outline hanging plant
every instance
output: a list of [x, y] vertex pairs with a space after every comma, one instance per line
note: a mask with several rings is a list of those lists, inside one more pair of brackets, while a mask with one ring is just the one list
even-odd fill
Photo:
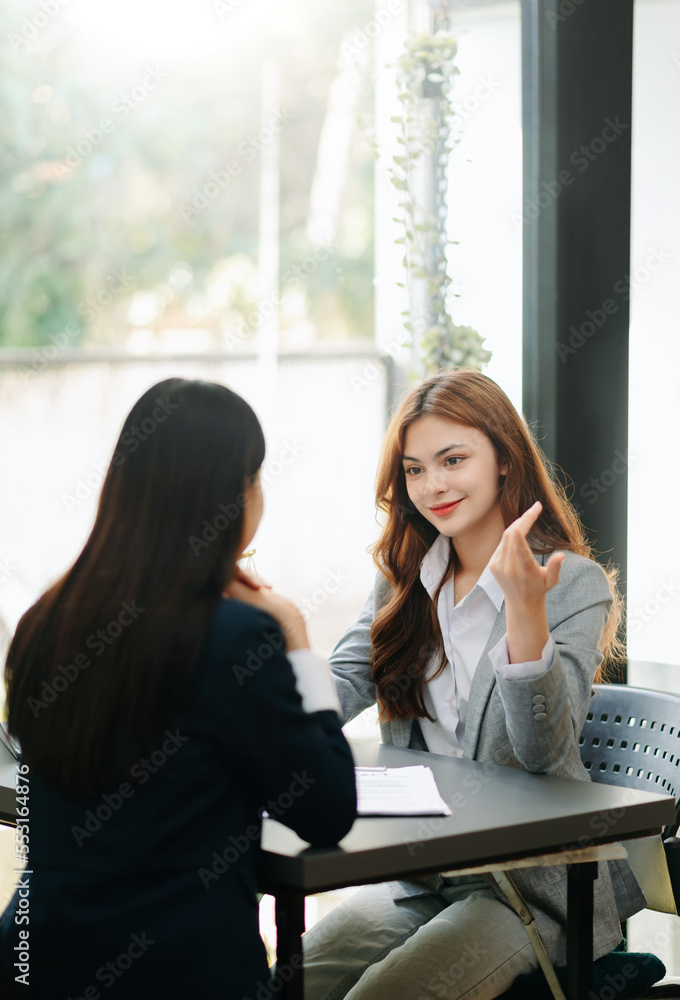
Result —
[[[483, 338], [471, 327], [453, 323], [448, 306], [451, 290], [451, 279], [447, 272], [447, 246], [458, 241], [448, 241], [447, 225], [448, 165], [455, 141], [452, 135], [454, 111], [449, 95], [459, 71], [454, 62], [458, 44], [448, 31], [438, 31], [430, 34], [413, 34], [406, 39], [404, 52], [396, 63], [398, 98], [404, 110], [391, 120], [401, 126], [398, 141], [402, 148], [394, 158], [390, 173], [391, 182], [400, 193], [402, 216], [394, 220], [404, 225], [404, 234], [396, 241], [404, 246], [404, 267], [410, 305], [404, 326], [413, 338], [418, 319], [416, 302], [418, 283], [423, 281], [426, 294], [426, 323], [421, 335], [422, 359], [425, 376], [449, 366], [461, 366], [478, 370], [490, 360], [491, 353], [483, 347]], [[424, 171], [430, 171], [429, 183], [433, 186], [429, 207], [419, 203], [416, 193], [417, 178], [422, 180]]]

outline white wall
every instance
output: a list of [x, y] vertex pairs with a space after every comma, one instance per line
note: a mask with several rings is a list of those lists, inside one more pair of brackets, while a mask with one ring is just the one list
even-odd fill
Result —
[[[680, 465], [674, 452], [680, 421], [680, 334], [677, 303], [680, 284], [680, 199], [678, 192], [680, 164], [680, 4], [677, 0], [637, 0], [635, 9], [633, 111], [632, 133], [633, 171], [631, 273], [637, 287], [631, 293], [629, 463], [629, 650], [631, 658], [679, 665], [677, 621], [680, 610], [680, 573], [677, 562], [680, 549], [677, 530]], [[631, 672], [630, 682], [680, 691], [680, 671], [677, 667], [658, 673], [648, 668]]]
[[[327, 654], [358, 612], [372, 584], [373, 568], [365, 549], [377, 536], [372, 490], [385, 420], [385, 377], [381, 366], [372, 364], [370, 356], [349, 356], [345, 359], [285, 361], [280, 365], [275, 405], [262, 397], [257, 367], [253, 361], [189, 361], [180, 359], [56, 365], [26, 378], [11, 369], [0, 369], [0, 614], [11, 628], [30, 602], [74, 560], [86, 538], [94, 518], [102, 472], [111, 455], [125, 415], [143, 390], [171, 374], [223, 382], [244, 395], [257, 411], [266, 412], [265, 515], [255, 540], [257, 569], [285, 594], [308, 605], [310, 634], [319, 651]], [[67, 498], [85, 497], [75, 505]]]

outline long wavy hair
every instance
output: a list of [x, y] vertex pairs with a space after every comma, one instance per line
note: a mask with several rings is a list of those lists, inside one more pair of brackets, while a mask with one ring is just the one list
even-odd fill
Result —
[[74, 564], [22, 617], [8, 653], [5, 675], [10, 731], [21, 743], [24, 762], [41, 773], [47, 783], [74, 797], [88, 797], [120, 782], [140, 755], [153, 749], [165, 725], [169, 703], [190, 696], [192, 675], [207, 625], [234, 570], [242, 545], [246, 482], [254, 476], [264, 459], [264, 438], [253, 409], [232, 390], [214, 383], [173, 378], [158, 383], [143, 394], [127, 416], [106, 475], [92, 532]]
[[[437, 593], [432, 601], [420, 580], [420, 564], [440, 532], [417, 511], [409, 499], [402, 461], [406, 431], [413, 422], [429, 414], [478, 429], [491, 440], [500, 467], [507, 464], [507, 475], [499, 477], [498, 500], [506, 527], [539, 499], [544, 507], [527, 540], [534, 554], [546, 554], [558, 550], [569, 550], [589, 558], [592, 552], [577, 514], [525, 422], [496, 383], [481, 373], [462, 369], [445, 371], [426, 380], [405, 398], [391, 420], [382, 449], [376, 484], [376, 506], [387, 515], [382, 533], [372, 552], [376, 564], [393, 588], [391, 597], [376, 615], [372, 627], [373, 674], [382, 718], [431, 718], [424, 704], [424, 678], [433, 657], [439, 658], [439, 672], [447, 665], [437, 613]], [[616, 636], [619, 614], [614, 568], [606, 570], [615, 600], [603, 637], [602, 650], [606, 656], [618, 653]], [[456, 555], [452, 544], [449, 565], [439, 589], [454, 571]]]

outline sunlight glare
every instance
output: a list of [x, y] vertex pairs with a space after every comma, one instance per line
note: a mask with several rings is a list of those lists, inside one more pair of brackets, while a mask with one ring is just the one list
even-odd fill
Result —
[[244, 36], [252, 36], [273, 11], [273, 4], [267, 0], [143, 0], [87, 0], [72, 8], [73, 26], [90, 41], [114, 53], [151, 58], [192, 58], [216, 50], [243, 44]]

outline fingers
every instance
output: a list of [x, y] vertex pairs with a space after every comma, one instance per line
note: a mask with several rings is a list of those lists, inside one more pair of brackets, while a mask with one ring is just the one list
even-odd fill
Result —
[[251, 585], [234, 578], [225, 589], [224, 593], [232, 597], [242, 600], [251, 600], [260, 588], [251, 586]]
[[237, 565], [236, 568], [234, 579], [239, 581], [254, 590], [258, 590], [263, 588], [272, 589], [272, 586], [266, 582], [256, 573], [250, 570], [245, 569]]
[[541, 501], [537, 501], [518, 518], [513, 522], [510, 526], [523, 537], [526, 537], [528, 533], [533, 526], [540, 515], [543, 509]]
[[517, 581], [531, 579], [537, 567], [533, 554], [526, 541], [518, 532], [510, 531], [504, 541], [499, 568], [501, 573], [508, 581], [512, 580]]

